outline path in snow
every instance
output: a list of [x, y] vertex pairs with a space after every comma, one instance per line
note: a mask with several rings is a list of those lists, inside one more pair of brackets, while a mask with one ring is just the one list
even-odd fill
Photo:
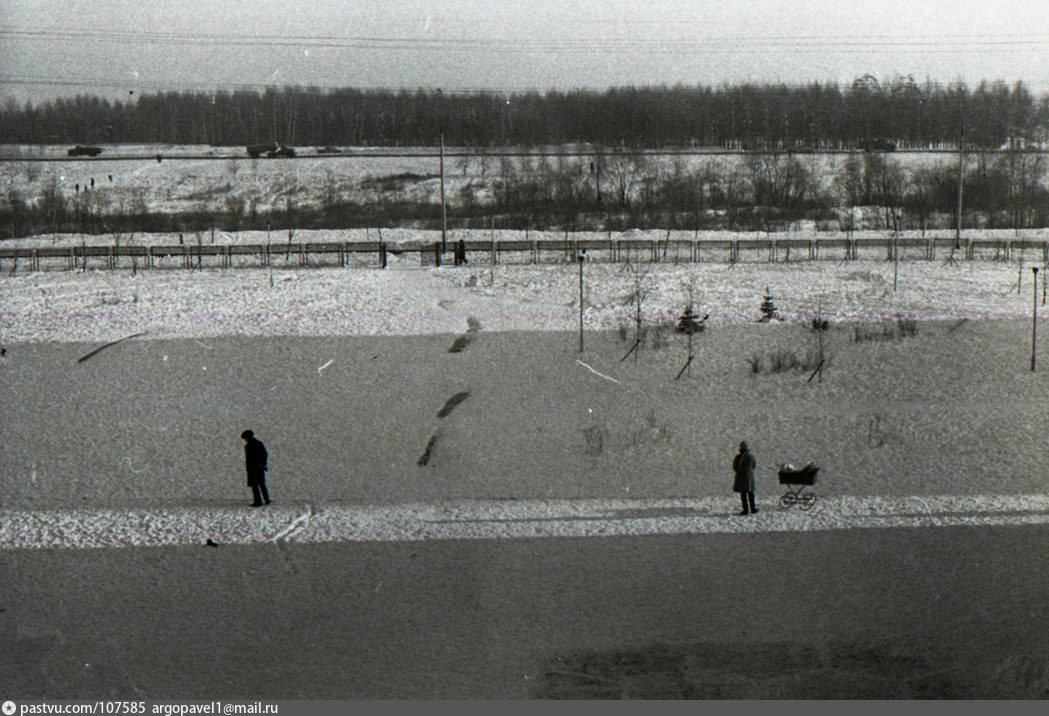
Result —
[[286, 541], [304, 543], [371, 541], [666, 535], [774, 532], [887, 528], [1049, 525], [1049, 494], [1012, 495], [869, 497], [837, 497], [820, 499], [810, 511], [765, 505], [759, 514], [745, 518], [737, 515], [738, 502], [729, 496], [694, 499], [465, 500], [426, 504], [347, 506], [201, 509], [0, 511], [0, 548], [76, 548], [194, 544], [244, 544]]

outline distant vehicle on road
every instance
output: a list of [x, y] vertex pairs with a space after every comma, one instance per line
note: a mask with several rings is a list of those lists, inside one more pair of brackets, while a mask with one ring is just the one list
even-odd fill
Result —
[[102, 148], [95, 146], [78, 145], [68, 150], [67, 155], [71, 157], [85, 156], [89, 156], [93, 157], [98, 155], [102, 152]]
[[274, 143], [260, 143], [256, 144], [250, 144], [246, 146], [246, 153], [252, 158], [256, 158], [263, 154], [277, 149], [277, 145]]
[[278, 157], [295, 157], [295, 152], [293, 148], [273, 143], [259, 143], [257, 144], [251, 144], [246, 146], [246, 152], [252, 158], [257, 158], [264, 153], [269, 158]]
[[883, 139], [872, 139], [874, 140], [864, 141], [859, 144], [860, 149], [867, 152], [876, 151], [892, 152], [896, 151], [896, 143]]

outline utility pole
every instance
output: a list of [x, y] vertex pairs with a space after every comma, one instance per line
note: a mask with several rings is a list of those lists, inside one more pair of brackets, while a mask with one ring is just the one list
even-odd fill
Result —
[[955, 249], [960, 249], [960, 244], [962, 216], [963, 192], [964, 164], [964, 136], [965, 138], [964, 115], [961, 124], [959, 143], [958, 184], [956, 214], [956, 236]]
[[442, 132], [440, 136], [440, 193], [442, 217], [441, 246], [442, 253], [446, 252], [446, 244], [447, 222], [446, 212], [445, 193], [444, 160], [444, 141]]
[[444, 110], [443, 93], [441, 89], [437, 89], [438, 101], [440, 143], [440, 194], [442, 217], [441, 244], [441, 252], [444, 253], [447, 249], [446, 243], [447, 225], [445, 195], [444, 154], [443, 122], [444, 116]]
[[1034, 275], [1033, 288], [1034, 301], [1033, 306], [1032, 331], [1032, 343], [1031, 366], [1031, 371], [1034, 372], [1036, 363], [1036, 348], [1037, 304], [1037, 281], [1038, 267], [1031, 267]]
[[583, 275], [583, 267], [585, 256], [585, 249], [579, 251], [577, 258], [579, 266], [579, 351], [581, 354], [584, 350], [583, 315], [584, 288]]

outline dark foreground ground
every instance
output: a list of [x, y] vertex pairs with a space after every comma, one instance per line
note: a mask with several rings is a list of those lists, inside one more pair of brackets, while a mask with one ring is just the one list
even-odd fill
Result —
[[1049, 601], [1044, 590], [1049, 574], [1049, 531], [1035, 528], [982, 528], [628, 538], [549, 539], [67, 550], [0, 551], [0, 681], [8, 698], [587, 698], [1049, 698]]

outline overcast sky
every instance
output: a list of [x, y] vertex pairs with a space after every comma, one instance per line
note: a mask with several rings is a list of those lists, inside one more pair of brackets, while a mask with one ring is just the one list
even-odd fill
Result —
[[961, 79], [972, 86], [982, 79], [1023, 80], [1038, 95], [1049, 92], [1049, 0], [570, 0], [188, 0], [0, 0], [0, 96], [20, 101], [87, 93], [116, 98], [167, 89], [261, 88], [267, 85], [293, 85], [515, 90], [661, 84], [718, 85], [722, 83], [835, 81], [844, 85], [866, 72], [884, 80], [900, 74], [947, 83]]

